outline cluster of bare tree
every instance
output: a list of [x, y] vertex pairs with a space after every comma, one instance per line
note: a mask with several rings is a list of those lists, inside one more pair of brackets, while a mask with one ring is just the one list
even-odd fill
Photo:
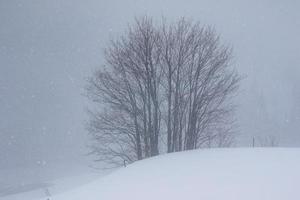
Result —
[[103, 161], [111, 165], [122, 165], [124, 160], [129, 163], [138, 160], [157, 155], [161, 152], [173, 152], [213, 146], [228, 146], [232, 143], [233, 124], [234, 120], [232, 115], [234, 107], [231, 100], [237, 89], [240, 78], [235, 70], [230, 66], [231, 56], [231, 49], [221, 43], [219, 37], [213, 28], [195, 23], [182, 19], [174, 23], [168, 23], [164, 21], [158, 25], [153, 23], [152, 19], [145, 17], [136, 20], [134, 26], [130, 27], [127, 34], [119, 39], [111, 41], [111, 45], [106, 49], [105, 54], [106, 65], [92, 76], [87, 87], [87, 95], [93, 101], [99, 104], [99, 109], [90, 110], [90, 121], [88, 125], [88, 129], [92, 137], [92, 153], [98, 155], [98, 161]]

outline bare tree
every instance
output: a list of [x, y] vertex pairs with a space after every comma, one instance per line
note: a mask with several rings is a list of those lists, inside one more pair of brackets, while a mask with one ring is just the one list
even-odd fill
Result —
[[221, 44], [219, 37], [211, 27], [202, 26], [198, 23], [193, 23], [182, 19], [175, 23], [168, 24], [165, 20], [161, 25], [155, 25], [150, 18], [144, 17], [136, 20], [135, 26], [130, 27], [126, 35], [117, 40], [111, 41], [111, 45], [106, 49], [105, 54], [106, 65], [91, 77], [87, 89], [88, 98], [99, 104], [100, 109], [90, 111], [90, 120], [88, 128], [93, 140], [92, 153], [98, 155], [100, 161], [104, 161], [112, 165], [122, 165], [124, 160], [129, 163], [151, 156], [158, 155], [160, 151], [172, 152], [193, 149], [208, 146], [230, 146], [233, 137], [232, 130], [232, 116], [234, 107], [231, 103], [231, 98], [237, 89], [239, 77], [235, 70], [230, 66], [231, 49]]
[[189, 22], [184, 19], [180, 19], [175, 25], [170, 26], [163, 24], [160, 35], [162, 39], [163, 48], [161, 59], [162, 68], [165, 73], [164, 79], [167, 97], [167, 146], [168, 152], [199, 148], [206, 141], [211, 141], [222, 133], [224, 140], [226, 135], [227, 130], [232, 121], [231, 115], [234, 107], [230, 103], [230, 97], [235, 93], [239, 81], [239, 77], [235, 71], [230, 69], [231, 49], [221, 44], [219, 37], [211, 27], [202, 26], [198, 23], [194, 24]]
[[103, 159], [111, 164], [122, 164], [124, 159], [129, 163], [146, 157], [158, 155], [160, 150], [158, 146], [159, 140], [161, 115], [159, 110], [160, 106], [160, 89], [161, 71], [158, 66], [160, 51], [158, 43], [158, 35], [152, 23], [151, 19], [145, 18], [136, 21], [135, 27], [130, 28], [126, 36], [116, 41], [111, 41], [111, 46], [105, 50], [105, 55], [107, 66], [95, 73], [93, 77], [89, 80], [89, 84], [87, 88], [88, 97], [94, 101], [108, 108], [107, 112], [101, 111], [97, 112], [91, 111], [91, 119], [88, 128], [93, 137], [97, 142], [98, 145], [92, 145], [93, 152], [97, 154]]

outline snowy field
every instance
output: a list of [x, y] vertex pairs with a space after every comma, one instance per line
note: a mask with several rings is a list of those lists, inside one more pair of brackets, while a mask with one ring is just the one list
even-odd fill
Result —
[[7, 200], [25, 200], [44, 199], [48, 199], [45, 197], [59, 194], [88, 183], [94, 180], [98, 179], [108, 172], [104, 171], [94, 170], [82, 164], [76, 162], [72, 163], [58, 164], [49, 164], [42, 166], [36, 166], [18, 167], [0, 170], [0, 199]]
[[134, 163], [125, 168], [119, 169], [111, 174], [82, 186], [77, 187], [60, 194], [52, 196], [51, 200], [116, 200], [120, 199], [125, 200], [163, 200], [170, 199], [175, 200], [192, 199], [215, 200], [300, 200], [300, 194], [299, 190], [300, 180], [300, 149], [294, 148], [238, 148], [234, 149], [219, 149], [199, 150], [169, 154], [152, 158]]

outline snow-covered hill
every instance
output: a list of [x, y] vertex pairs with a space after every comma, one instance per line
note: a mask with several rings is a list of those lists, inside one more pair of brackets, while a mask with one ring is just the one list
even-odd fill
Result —
[[74, 162], [69, 161], [68, 163], [52, 163], [41, 166], [15, 167], [4, 169], [0, 169], [0, 200], [35, 200], [40, 198], [45, 199], [47, 195], [56, 195], [63, 192], [85, 185], [92, 181], [97, 180], [101, 177], [110, 172], [107, 171], [101, 171], [93, 169], [87, 166], [82, 163]]
[[178, 200], [189, 199], [212, 200], [300, 200], [300, 149], [284, 148], [263, 148], [245, 149], [237, 148], [235, 149], [221, 149], [199, 150], [164, 155], [137, 162], [125, 168], [120, 169], [105, 177], [86, 185], [59, 195], [52, 197], [52, 200], [142, 200]]

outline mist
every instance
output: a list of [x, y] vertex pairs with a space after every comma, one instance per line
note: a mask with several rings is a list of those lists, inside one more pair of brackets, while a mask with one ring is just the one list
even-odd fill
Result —
[[299, 57], [300, 47], [300, 26], [299, 17], [300, 2], [295, 0], [279, 1], [264, 0], [248, 1], [228, 0], [230, 1], [204, 0], [199, 1], [159, 0], [147, 1], [143, 0], [109, 1], [96, 0], [80, 1], [64, 1], [54, 0], [44, 1], [30, 0], [26, 1], [2, 0], [0, 4], [0, 150], [0, 168], [33, 166], [42, 163], [50, 164], [61, 163], [68, 165], [75, 163], [88, 166], [91, 159], [86, 156], [89, 140], [85, 125], [87, 119], [86, 108], [90, 105], [83, 93], [87, 78], [95, 70], [103, 65], [103, 50], [111, 39], [119, 36], [126, 31], [127, 26], [134, 21], [134, 17], [147, 15], [159, 20], [163, 17], [173, 20], [183, 17], [214, 26], [224, 42], [234, 47], [234, 65], [243, 77], [240, 90], [236, 99], [237, 105], [237, 125], [238, 135], [234, 146], [251, 146], [253, 137], [261, 137], [274, 136], [281, 147], [299, 147], [300, 143], [299, 129], [300, 125], [300, 61]]

